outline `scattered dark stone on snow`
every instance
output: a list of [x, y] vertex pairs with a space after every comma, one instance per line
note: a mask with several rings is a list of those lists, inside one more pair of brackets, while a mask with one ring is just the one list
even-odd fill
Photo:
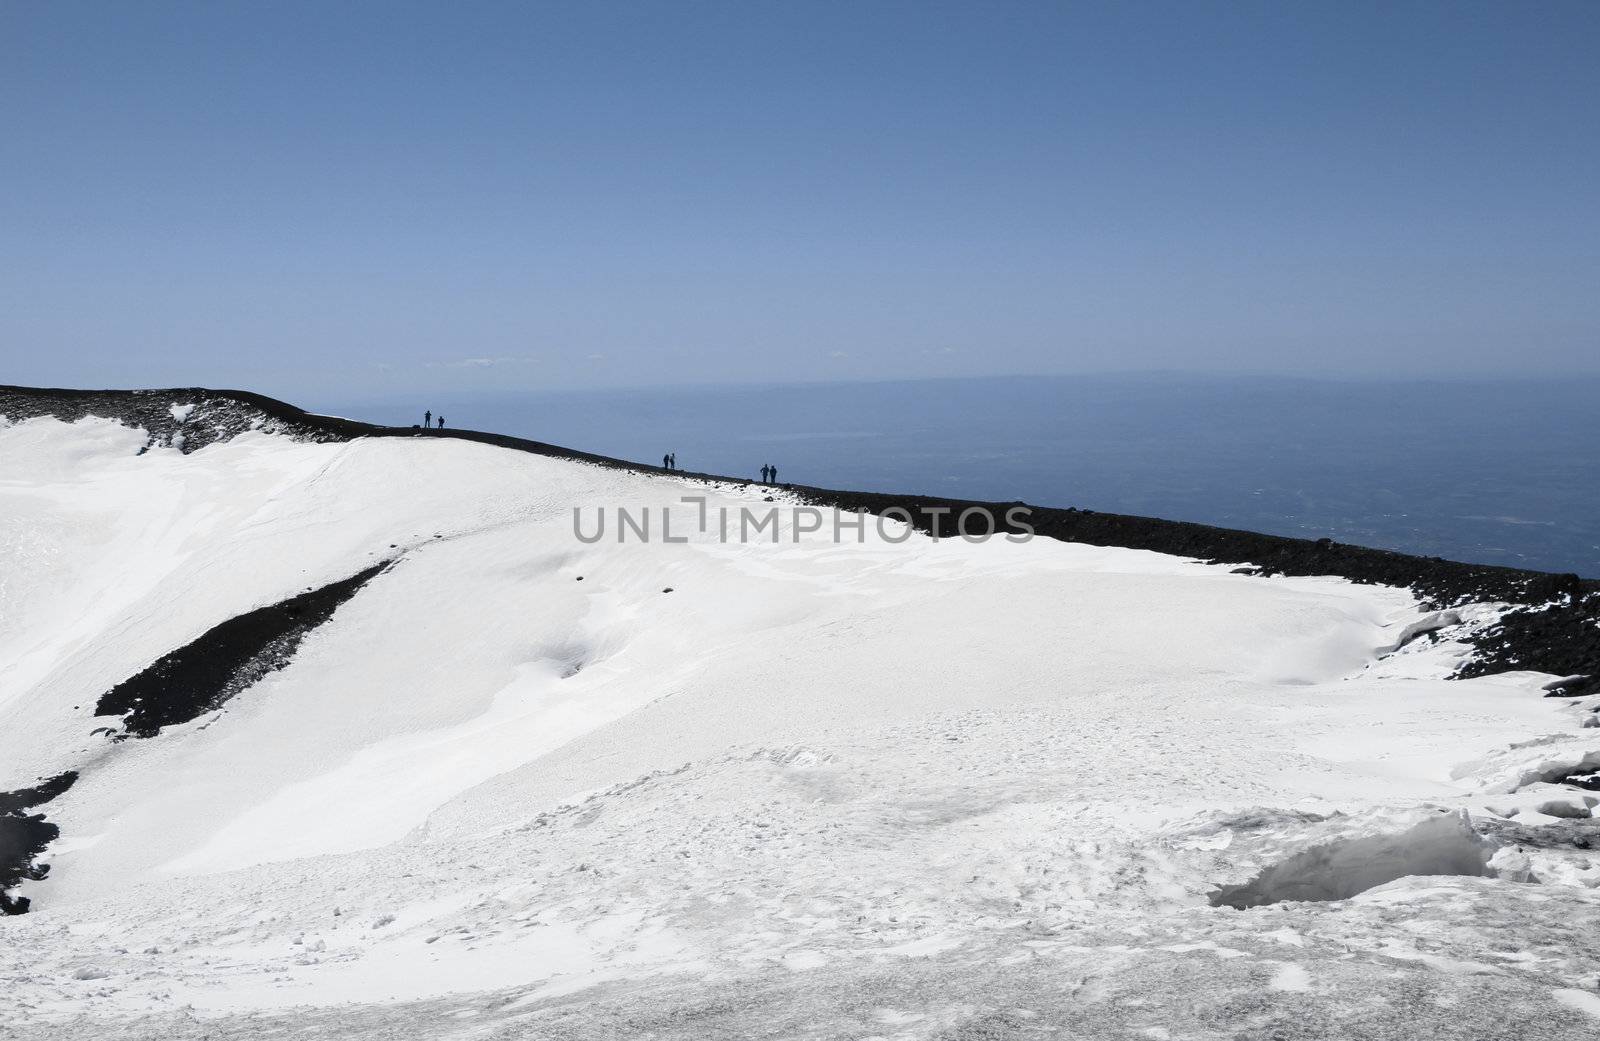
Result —
[[59, 828], [45, 820], [44, 814], [28, 814], [23, 811], [50, 801], [69, 789], [78, 778], [76, 771], [68, 771], [30, 787], [0, 794], [0, 916], [26, 913], [30, 905], [28, 898], [12, 896], [9, 891], [22, 881], [43, 879], [48, 874], [49, 866], [37, 863], [37, 857], [59, 834]]
[[135, 737], [152, 737], [165, 726], [186, 722], [221, 705], [268, 674], [287, 666], [306, 635], [329, 620], [337, 609], [372, 579], [390, 566], [388, 560], [342, 580], [280, 602], [242, 614], [217, 625], [186, 646], [174, 650], [102, 696], [95, 715], [123, 715], [126, 733]]
[[671, 593], [675, 590], [671, 587], [667, 587], [662, 590], [663, 593]]

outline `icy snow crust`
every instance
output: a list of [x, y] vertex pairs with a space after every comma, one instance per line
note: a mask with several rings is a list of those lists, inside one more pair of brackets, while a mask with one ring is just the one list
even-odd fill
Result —
[[[736, 508], [764, 495], [437, 438], [312, 443], [249, 428], [195, 450], [106, 419], [0, 423], [0, 791], [78, 770], [78, 781], [38, 810], [60, 829], [45, 880], [22, 884], [34, 912], [0, 919], [0, 1037], [255, 1037], [277, 1029], [336, 1037], [1430, 1037], [1592, 1038], [1600, 1027], [1600, 866], [1589, 859], [1600, 829], [1574, 777], [1600, 769], [1592, 700], [1543, 697], [1552, 675], [1527, 671], [1446, 682], [1465, 649], [1450, 633], [1494, 621], [1495, 609], [1464, 605], [1453, 625], [1409, 642], [1436, 622], [1407, 591], [1328, 578], [1261, 578], [1158, 553], [1055, 542], [883, 541], [838, 545], [816, 534], [751, 545], [578, 543], [571, 508], [672, 507], [687, 493]], [[212, 711], [143, 739], [114, 740], [120, 720], [92, 715], [100, 696], [226, 620], [346, 578], [394, 560], [300, 642], [292, 658]], [[1211, 906], [1215, 894], [1255, 883], [1249, 910]]]

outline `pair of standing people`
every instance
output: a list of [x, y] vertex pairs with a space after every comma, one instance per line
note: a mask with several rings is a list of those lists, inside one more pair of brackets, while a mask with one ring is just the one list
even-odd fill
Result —
[[[430, 410], [426, 410], [423, 428], [431, 428], [433, 423], [433, 415]], [[437, 426], [442, 429], [445, 425], [444, 418], [441, 413], [437, 420]]]
[[776, 480], [777, 470], [775, 466], [769, 465], [764, 465], [761, 470], [762, 476], [762, 483], [771, 484], [775, 484]]
[[670, 453], [663, 456], [663, 469], [673, 470], [677, 469], [675, 453]]

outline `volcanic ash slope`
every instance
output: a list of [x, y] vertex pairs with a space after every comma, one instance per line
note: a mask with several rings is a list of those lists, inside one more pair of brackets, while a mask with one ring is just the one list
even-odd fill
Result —
[[[272, 1031], [344, 1037], [1520, 1037], [1592, 1039], [1600, 1029], [1600, 828], [1579, 778], [1600, 768], [1591, 704], [1541, 696], [1550, 676], [1525, 672], [1446, 682], [1465, 647], [1444, 634], [1383, 653], [1424, 613], [1409, 592], [1327, 578], [1259, 578], [1166, 555], [1054, 542], [932, 540], [888, 522], [836, 544], [830, 530], [741, 545], [718, 540], [716, 510], [765, 507], [764, 490], [638, 474], [440, 438], [372, 438], [314, 444], [256, 430], [183, 454], [107, 419], [0, 423], [0, 791], [77, 771], [70, 789], [31, 809], [60, 833], [38, 857], [50, 873], [16, 886], [33, 911], [0, 919], [0, 1037], [258, 1037]], [[653, 542], [616, 542], [617, 507], [653, 513]], [[200, 681], [227, 644], [246, 656], [215, 691]], [[573, 536], [574, 506], [590, 532], [604, 506], [608, 537], [589, 545]], [[706, 495], [713, 523], [702, 533], [685, 495]], [[679, 545], [660, 542], [660, 512], [670, 509]], [[1461, 611], [1463, 626], [1493, 617], [1485, 605]]]

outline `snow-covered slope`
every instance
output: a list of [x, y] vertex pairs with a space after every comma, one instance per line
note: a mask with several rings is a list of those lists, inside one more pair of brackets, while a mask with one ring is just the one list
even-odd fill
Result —
[[[1600, 1027], [1600, 863], [1585, 777], [1600, 768], [1594, 699], [1542, 697], [1555, 675], [1523, 671], [1451, 681], [1468, 633], [1499, 613], [1487, 604], [1435, 618], [1408, 591], [1331, 577], [1266, 578], [1153, 552], [1054, 541], [935, 541], [890, 521], [835, 543], [830, 526], [744, 543], [696, 529], [697, 507], [768, 509], [766, 489], [645, 474], [438, 437], [314, 441], [238, 424], [197, 451], [107, 418], [0, 420], [0, 792], [77, 772], [65, 793], [19, 810], [57, 828], [44, 879], [19, 883], [33, 911], [0, 919], [1, 1037], [254, 1036], [281, 1027], [340, 1036], [608, 1037], [1455, 1036], [1592, 1037]], [[158, 691], [175, 714], [229, 639], [255, 649], [205, 712], [140, 729]], [[654, 514], [655, 540], [617, 542], [617, 508]], [[362, 575], [321, 607], [268, 609]], [[601, 542], [576, 537], [574, 507], [590, 532], [602, 506], [612, 522]]]

